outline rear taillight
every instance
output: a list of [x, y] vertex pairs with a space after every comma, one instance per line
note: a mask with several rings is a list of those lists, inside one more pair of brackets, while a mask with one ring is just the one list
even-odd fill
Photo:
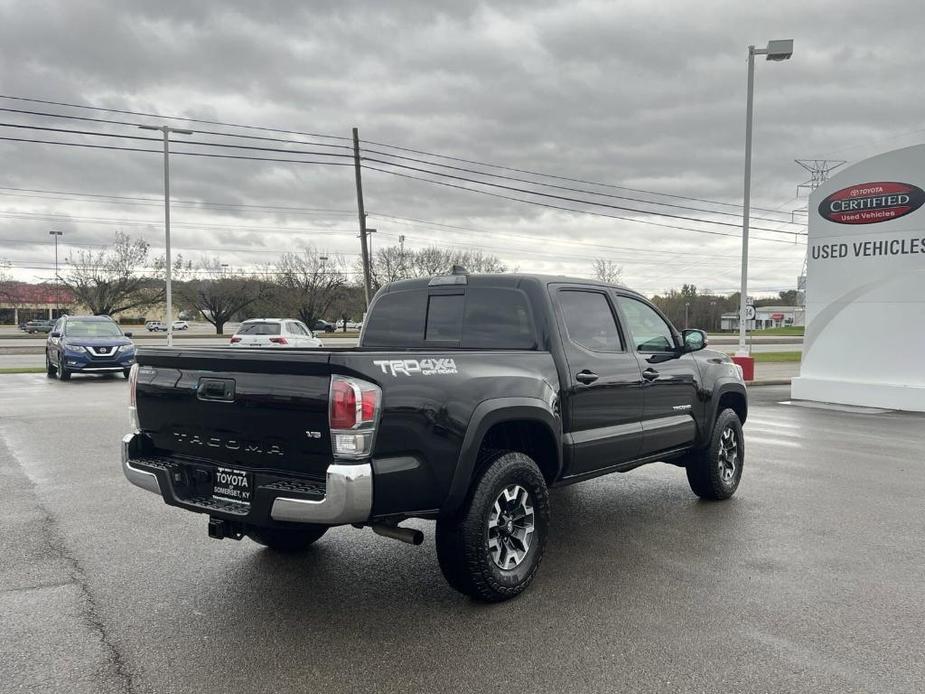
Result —
[[329, 423], [331, 431], [332, 447], [335, 458], [356, 459], [366, 457], [371, 453], [373, 440], [381, 408], [381, 389], [374, 384], [358, 379], [335, 375], [331, 379], [329, 406]]
[[288, 344], [287, 338], [283, 337], [270, 337], [269, 340], [271, 343], [284, 345]]
[[233, 344], [241, 342], [241, 338], [237, 336], [235, 336], [230, 339], [230, 343]]
[[130, 425], [133, 432], [140, 432], [140, 423], [138, 418], [136, 400], [136, 390], [139, 365], [136, 363], [132, 365], [129, 374], [129, 409]]

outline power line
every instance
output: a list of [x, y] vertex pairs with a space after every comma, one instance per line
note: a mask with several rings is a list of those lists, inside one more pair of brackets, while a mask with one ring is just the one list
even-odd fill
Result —
[[[275, 162], [324, 165], [333, 166], [351, 166], [349, 162], [316, 161], [306, 160], [297, 160], [277, 158], [255, 157], [196, 152], [171, 151], [171, 156], [176, 155], [212, 158]], [[0, 140], [8, 141], [56, 145], [96, 149], [143, 152], [162, 154], [162, 150], [154, 149], [147, 149], [108, 145], [100, 145], [84, 143], [78, 143], [0, 136]]]
[[[24, 219], [35, 218], [58, 222], [77, 221], [98, 224], [110, 224], [130, 226], [159, 226], [164, 223], [159, 220], [155, 221], [141, 220], [129, 220], [101, 217], [91, 217], [51, 213], [45, 213], [17, 212], [0, 212], [0, 218], [7, 218]], [[321, 227], [283, 227], [233, 224], [188, 222], [173, 222], [172, 226], [197, 229], [207, 229], [212, 228], [219, 229], [249, 231], [267, 231], [271, 233], [303, 232], [324, 233], [354, 233], [354, 229], [348, 229]]]
[[[292, 251], [292, 248], [278, 249], [252, 248], [231, 248], [223, 246], [219, 248], [209, 247], [195, 247], [178, 244], [178, 251], [196, 252], [235, 253], [241, 254], [246, 253], [263, 253], [284, 254]], [[64, 247], [87, 248], [108, 248], [113, 244], [95, 244], [70, 241], [62, 241], [58, 244]], [[16, 239], [0, 239], [0, 243], [17, 244], [31, 246], [51, 246], [54, 242], [42, 241], [32, 241]], [[342, 255], [356, 256], [359, 254], [345, 253], [338, 253]], [[152, 244], [152, 248], [162, 248]], [[385, 235], [394, 237], [394, 233]]]
[[[317, 156], [352, 158], [351, 155], [336, 153], [298, 150], [219, 143], [197, 140], [178, 140], [172, 141], [179, 144], [237, 149]], [[124, 139], [161, 142], [161, 138], [153, 137], [71, 129], [0, 122], [0, 127], [4, 127], [42, 131]]]
[[[363, 166], [367, 169], [405, 178], [421, 181], [470, 192], [475, 192], [498, 198], [565, 211], [626, 221], [672, 229], [737, 238], [741, 238], [740, 235], [716, 231], [712, 231], [679, 226], [594, 211], [577, 209], [538, 201], [529, 200], [487, 191], [482, 191], [443, 181], [439, 181], [369, 166]], [[754, 237], [754, 240], [791, 244], [790, 242], [779, 239], [772, 239], [761, 237]]]
[[[702, 208], [650, 200], [634, 197], [613, 194], [581, 188], [566, 186], [499, 174], [484, 172], [469, 168], [437, 163], [417, 158], [366, 149], [365, 152], [403, 160], [425, 164], [467, 173], [551, 188], [561, 190], [615, 199], [632, 201], [636, 202], [710, 214], [737, 217], [742, 216], [738, 213], [713, 210], [706, 210]], [[758, 217], [751, 218], [778, 224], [784, 223], [805, 226], [803, 223]], [[381, 163], [391, 163], [363, 156], [364, 160], [375, 161]], [[640, 211], [649, 214], [662, 214], [656, 211]], [[438, 175], [445, 175], [438, 172], [432, 172]], [[407, 167], [415, 170], [422, 171], [413, 167]], [[492, 185], [486, 181], [484, 185]], [[391, 164], [395, 166], [402, 166], [398, 164]], [[742, 226], [735, 223], [736, 227]]]
[[[721, 201], [628, 187], [582, 179], [534, 171], [507, 166], [435, 153], [417, 149], [368, 140], [363, 140], [368, 144], [454, 161], [541, 177], [614, 189], [678, 199], [694, 201], [742, 209], [742, 205]], [[779, 210], [752, 206], [750, 209], [773, 213], [780, 213]], [[653, 204], [659, 204], [653, 200]]]
[[[213, 135], [217, 136], [252, 140], [265, 141], [333, 148], [351, 150], [349, 145], [315, 142], [311, 142], [281, 138], [253, 135], [246, 135], [238, 133], [231, 133], [197, 128], [195, 132], [199, 134]], [[112, 119], [104, 119], [64, 114], [0, 107], [0, 112], [5, 112], [44, 117], [74, 120], [85, 122], [101, 123], [134, 127], [139, 127], [146, 124], [138, 122], [125, 121]]]
[[[364, 160], [426, 174], [435, 175], [460, 181], [531, 195], [573, 203], [583, 204], [641, 214], [736, 228], [741, 228], [741, 224], [714, 220], [707, 220], [675, 214], [643, 210], [629, 207], [534, 191], [527, 189], [490, 182], [480, 181], [456, 175], [386, 161], [373, 158], [368, 158]], [[792, 232], [762, 227], [753, 227], [751, 229], [794, 236], [805, 236], [804, 232]], [[485, 191], [469, 188], [462, 189], [484, 194]], [[393, 171], [385, 171], [381, 169], [373, 169], [381, 172], [400, 175]], [[433, 183], [438, 183], [430, 179], [418, 178], [421, 180]], [[537, 203], [520, 200], [524, 202]]]
[[[26, 198], [47, 199], [83, 202], [95, 202], [95, 200], [84, 200], [83, 198], [99, 199], [105, 204], [134, 205], [150, 205], [163, 207], [163, 198], [98, 194], [81, 192], [9, 187], [0, 186], [0, 194]], [[228, 203], [198, 200], [172, 200], [171, 206], [195, 208], [204, 207], [225, 207], [237, 209], [253, 209], [277, 213], [318, 215], [322, 214], [355, 216], [354, 211], [331, 208], [318, 208]], [[35, 193], [42, 195], [29, 195]]]
[[[399, 224], [414, 225], [429, 227], [438, 227], [465, 232], [472, 232], [483, 233], [525, 240], [534, 244], [540, 240], [544, 243], [549, 243], [570, 246], [579, 246], [614, 251], [624, 251], [636, 254], [646, 254], [662, 256], [685, 256], [706, 258], [710, 259], [720, 257], [713, 253], [709, 254], [670, 250], [661, 251], [650, 248], [643, 248], [592, 243], [571, 239], [565, 241], [509, 232], [451, 225], [435, 222], [374, 212], [369, 212], [369, 217], [387, 219]], [[758, 256], [752, 255], [752, 259], [775, 261], [786, 260], [780, 256]], [[738, 255], [730, 255], [729, 259], [738, 259]]]
[[[18, 269], [49, 270], [54, 270], [54, 265], [37, 261], [20, 261], [22, 262], [11, 261], [11, 267]], [[206, 268], [183, 268], [180, 272], [213, 275], [223, 275], [228, 274], [223, 270], [210, 270]], [[249, 273], [254, 275], [275, 276], [283, 276], [291, 273], [284, 271], [273, 271], [261, 269], [255, 269]], [[358, 275], [363, 273], [351, 270], [343, 270], [341, 271], [332, 271], [314, 272], [313, 275]], [[163, 268], [153, 267], [146, 267], [144, 268], [138, 268], [135, 272], [154, 273], [159, 272]], [[67, 262], [63, 262], [58, 265], [64, 267], [75, 267], [75, 265]]]
[[[678, 251], [662, 251], [641, 248], [598, 244], [575, 240], [563, 241], [548, 238], [547, 243], [600, 249], [613, 252], [626, 251], [638, 255], [672, 256], [679, 255], [707, 258], [716, 258], [716, 254], [700, 254]], [[398, 223], [407, 223], [462, 231], [487, 233], [535, 242], [535, 236], [449, 225], [430, 221], [371, 212], [369, 216], [392, 220]], [[128, 205], [137, 204], [161, 206], [162, 202], [149, 198], [126, 196], [105, 196], [96, 194], [61, 191], [47, 191], [36, 189], [8, 188], [0, 187], [0, 195], [3, 190], [12, 190], [23, 197], [31, 197], [20, 192], [23, 191], [87, 196], [95, 198], [117, 198], [117, 204]], [[99, 223], [111, 223], [129, 226], [154, 226], [154, 222], [119, 220], [83, 217], [72, 215], [61, 215], [69, 219]], [[348, 229], [340, 230], [331, 230], [323, 228], [299, 228], [294, 231], [312, 231], [318, 233], [338, 233], [353, 231]], [[53, 213], [42, 213], [23, 212], [19, 213], [0, 213], [18, 218], [28, 216], [50, 217]], [[244, 227], [270, 230], [274, 233], [288, 230], [287, 228], [265, 227]], [[482, 243], [482, 247], [498, 250], [510, 250], [505, 248]], [[755, 259], [780, 260], [779, 257], [765, 257], [755, 256]], [[234, 225], [217, 224], [210, 226], [218, 228], [228, 228]], [[198, 204], [233, 205], [230, 203], [209, 203], [203, 202]], [[195, 228], [199, 226], [194, 222], [185, 224], [185, 226]], [[347, 211], [337, 211], [344, 215], [355, 213]], [[50, 198], [72, 200], [80, 198]], [[243, 206], [262, 208], [267, 206], [251, 206]], [[306, 208], [282, 208], [298, 210]], [[179, 226], [184, 226], [183, 222], [177, 222]], [[220, 249], [198, 249], [202, 250], [222, 250]], [[254, 252], [267, 252], [259, 249]], [[112, 204], [107, 199], [102, 201]], [[130, 200], [142, 201], [134, 203]], [[193, 200], [190, 204], [197, 205]], [[239, 251], [246, 252], [246, 248]], [[50, 199], [44, 197], [38, 199]], [[280, 208], [268, 208], [274, 210]]]
[[[653, 191], [534, 171], [447, 155], [365, 139], [363, 142], [377, 146], [438, 158], [535, 176], [670, 198], [694, 201], [723, 206], [741, 208], [739, 204], [690, 196]], [[0, 94], [0, 98], [19, 102], [41, 104], [127, 115], [174, 120], [265, 132], [270, 132], [338, 140], [349, 142], [350, 137], [262, 126], [257, 126], [179, 116], [175, 116], [124, 109], [117, 109], [11, 95]], [[80, 118], [66, 114], [43, 114], [32, 112], [37, 115]], [[240, 134], [216, 132], [212, 134], [241, 138]], [[753, 207], [752, 209], [776, 213], [780, 211], [763, 208]], [[111, 121], [118, 124], [137, 125], [123, 121]], [[657, 201], [648, 201], [652, 204], [664, 204]], [[349, 149], [349, 145], [337, 145], [337, 146]], [[321, 145], [321, 143], [299, 143]]]
[[243, 129], [296, 135], [348, 141], [351, 138], [320, 133], [316, 133], [261, 126], [256, 126], [193, 118], [127, 110], [84, 105], [55, 101], [0, 94], [0, 99], [4, 99], [29, 103], [36, 103], [88, 110], [171, 120], [178, 120], [193, 123], [198, 123]]

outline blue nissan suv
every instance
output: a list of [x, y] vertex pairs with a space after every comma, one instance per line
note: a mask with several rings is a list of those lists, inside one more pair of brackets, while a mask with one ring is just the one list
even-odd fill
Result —
[[123, 333], [119, 325], [108, 316], [64, 316], [57, 321], [49, 335], [46, 346], [46, 367], [49, 378], [57, 375], [63, 381], [69, 380], [73, 373], [113, 373], [122, 372], [127, 379], [135, 359], [135, 348], [130, 332]]

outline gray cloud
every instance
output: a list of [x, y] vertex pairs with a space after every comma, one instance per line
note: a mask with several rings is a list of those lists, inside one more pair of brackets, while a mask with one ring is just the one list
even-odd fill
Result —
[[[0, 2], [0, 89], [2, 93], [348, 136], [354, 124], [367, 139], [573, 177], [738, 203], [741, 195], [746, 45], [780, 36], [797, 40], [793, 61], [758, 64], [753, 203], [787, 212], [806, 204], [793, 198], [803, 177], [793, 158], [826, 156], [856, 159], [921, 140], [925, 105], [914, 82], [922, 67], [916, 27], [925, 13], [917, 2], [884, 2], [847, 7], [844, 3], [628, 2], [382, 3], [364, 2], [45, 2]], [[371, 217], [380, 234], [373, 243], [393, 243], [403, 233], [411, 245], [438, 243], [480, 246], [522, 269], [587, 274], [590, 258], [601, 255], [623, 262], [629, 284], [652, 291], [690, 282], [720, 290], [733, 289], [738, 279], [738, 239], [565, 213], [366, 171], [367, 208], [374, 212], [478, 229], [462, 231]], [[177, 208], [176, 246], [192, 257], [200, 251], [244, 267], [309, 242], [342, 253], [356, 253], [352, 169], [180, 157], [173, 163], [174, 194], [179, 199], [346, 210], [344, 215], [270, 213], [250, 208]], [[0, 142], [1, 186], [156, 198], [161, 192], [160, 159], [155, 155]], [[49, 225], [67, 224], [66, 241], [104, 244], [119, 225], [85, 219], [124, 219], [124, 228], [160, 244], [159, 207], [1, 195], [0, 256], [26, 266], [50, 257], [46, 242]], [[802, 263], [800, 246], [756, 240], [751, 275], [756, 290], [789, 288]], [[24, 212], [72, 215], [73, 223], [10, 215]], [[45, 122], [41, 119], [2, 114], [2, 121]], [[243, 225], [289, 229], [284, 231], [238, 229]], [[650, 217], [664, 224], [697, 225]]]

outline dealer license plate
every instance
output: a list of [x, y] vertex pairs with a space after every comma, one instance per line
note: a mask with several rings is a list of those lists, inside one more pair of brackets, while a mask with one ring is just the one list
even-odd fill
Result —
[[213, 498], [247, 504], [251, 503], [253, 484], [253, 474], [245, 471], [229, 468], [218, 467], [213, 476]]

